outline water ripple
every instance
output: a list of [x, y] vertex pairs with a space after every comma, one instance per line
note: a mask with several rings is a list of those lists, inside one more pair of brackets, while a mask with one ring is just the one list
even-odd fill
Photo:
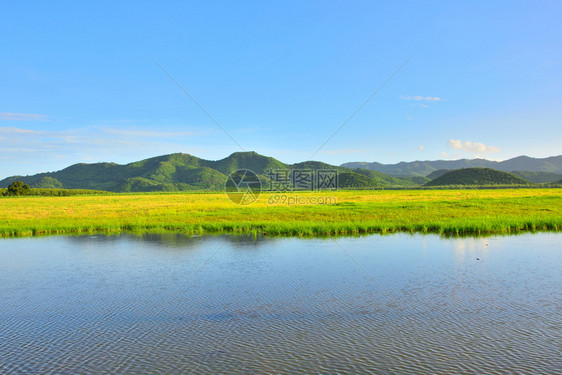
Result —
[[[148, 373], [161, 374], [299, 373], [326, 374], [384, 373], [393, 374], [474, 374], [552, 374], [562, 372], [560, 357], [562, 326], [559, 265], [562, 256], [557, 247], [561, 236], [506, 238], [480, 250], [479, 261], [459, 256], [454, 243], [434, 237], [423, 237], [428, 246], [422, 249], [420, 236], [368, 237], [344, 240], [342, 244], [364, 268], [365, 273], [328, 241], [279, 240], [244, 246], [238, 238], [235, 246], [227, 246], [194, 278], [194, 272], [226, 239], [220, 237], [183, 241], [167, 238], [158, 243], [158, 236], [150, 235], [150, 242], [124, 236], [110, 240], [53, 238], [16, 240], [0, 243], [0, 374]], [[172, 246], [173, 251], [163, 251], [161, 246]]]

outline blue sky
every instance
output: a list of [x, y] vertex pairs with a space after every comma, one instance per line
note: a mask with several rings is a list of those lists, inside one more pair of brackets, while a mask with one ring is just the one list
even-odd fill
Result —
[[0, 28], [0, 178], [15, 174], [29, 174], [60, 169], [75, 163], [107, 161], [123, 163], [168, 153], [183, 152], [209, 159], [221, 159], [241, 149], [152, 62], [151, 55], [204, 107], [244, 149], [275, 157], [288, 163], [306, 160], [410, 57], [409, 63], [312, 158], [335, 164], [351, 161], [373, 161], [392, 163], [403, 161], [484, 157], [498, 161], [523, 154], [539, 158], [561, 154], [562, 80], [562, 2], [556, 1], [390, 2], [358, 1], [260, 1], [102, 2], [20, 2], [4, 3]]

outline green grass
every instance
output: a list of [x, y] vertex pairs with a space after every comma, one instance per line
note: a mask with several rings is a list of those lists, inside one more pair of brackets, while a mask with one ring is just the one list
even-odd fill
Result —
[[0, 199], [0, 237], [102, 232], [106, 233], [160, 231], [171, 231], [187, 233], [266, 233], [270, 235], [314, 236], [349, 234], [406, 232], [435, 233], [446, 235], [513, 233], [524, 231], [559, 231], [562, 227], [562, 189], [525, 189], [451, 190], [344, 191], [330, 192], [304, 192], [285, 194], [289, 197], [300, 197], [306, 200], [316, 197], [332, 197], [336, 203], [327, 205], [303, 204], [285, 205], [267, 203], [271, 193], [262, 193], [258, 201], [248, 206], [236, 206], [222, 193], [195, 194], [185, 193], [87, 195], [62, 197], [5, 197]]

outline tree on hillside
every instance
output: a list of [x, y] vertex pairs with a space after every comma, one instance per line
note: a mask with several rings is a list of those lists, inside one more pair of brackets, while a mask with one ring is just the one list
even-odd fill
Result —
[[30, 193], [30, 189], [29, 185], [25, 184], [21, 181], [15, 181], [15, 182], [8, 186], [7, 190], [2, 194], [5, 196], [14, 196], [29, 195]]

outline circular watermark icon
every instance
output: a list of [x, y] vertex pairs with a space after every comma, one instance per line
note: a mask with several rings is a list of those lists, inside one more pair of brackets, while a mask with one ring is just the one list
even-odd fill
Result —
[[262, 184], [257, 174], [250, 170], [246, 169], [239, 169], [230, 174], [225, 184], [225, 192], [231, 201], [236, 204], [243, 205], [251, 204], [257, 200], [262, 190]]

